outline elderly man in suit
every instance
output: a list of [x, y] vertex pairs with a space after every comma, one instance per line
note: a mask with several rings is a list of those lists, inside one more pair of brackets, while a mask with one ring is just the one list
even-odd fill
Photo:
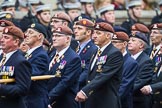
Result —
[[144, 48], [145, 49], [147, 44], [146, 43], [148, 42], [147, 38], [144, 34], [140, 32], [136, 32], [135, 34], [131, 34], [130, 37], [130, 39], [128, 43], [128, 49], [130, 52], [132, 57], [138, 62], [139, 68], [138, 73], [137, 71], [137, 76], [134, 83], [133, 98], [133, 108], [150, 108], [152, 103], [151, 104], [151, 99], [150, 95], [144, 95], [140, 90], [142, 87], [150, 83], [152, 78], [153, 72], [153, 64], [151, 60], [148, 55], [144, 52]]
[[114, 31], [111, 25], [107, 23], [103, 22], [99, 22], [101, 23], [96, 23], [94, 33], [93, 31], [92, 40], [93, 38], [95, 44], [99, 46], [99, 47], [98, 51], [93, 54], [95, 54], [92, 58], [90, 65], [88, 76], [88, 84], [81, 89], [76, 96], [76, 101], [83, 102], [81, 101], [86, 101], [86, 108], [106, 108], [109, 106], [112, 108], [119, 108], [121, 107], [120, 102], [120, 98], [118, 92], [120, 84], [122, 71], [123, 69], [123, 57], [121, 52], [116, 48], [112, 45], [111, 40], [112, 36], [114, 35]]
[[[34, 76], [44, 75], [49, 74], [48, 71], [49, 62], [49, 58], [47, 53], [43, 48], [43, 43], [44, 39], [47, 35], [46, 33], [46, 29], [40, 24], [36, 23], [32, 23], [34, 24], [31, 24], [25, 33], [26, 38], [25, 39], [25, 43], [29, 46], [29, 50], [28, 50], [26, 55], [25, 56], [27, 60], [31, 63], [32, 67], [31, 75]], [[48, 97], [47, 82], [46, 80], [42, 81], [32, 81], [31, 85], [30, 90], [27, 97], [26, 98], [26, 103], [28, 108], [47, 108], [48, 106]]]
[[122, 76], [122, 81], [120, 85], [119, 92], [119, 93], [121, 100], [122, 108], [133, 108], [133, 99], [132, 95], [133, 91], [133, 86], [138, 70], [138, 66], [137, 61], [134, 60], [127, 51], [128, 50], [126, 50], [129, 39], [128, 35], [126, 33], [122, 32], [115, 32], [117, 33], [113, 36], [112, 41], [113, 45], [117, 48], [122, 52], [124, 58], [124, 62]]
[[55, 49], [50, 63], [49, 68], [50, 73], [56, 76], [56, 77], [50, 80], [49, 80], [48, 84], [49, 94], [50, 104], [52, 108], [67, 108], [65, 107], [72, 108], [78, 108], [79, 106], [79, 104], [75, 101], [75, 97], [79, 89], [78, 79], [82, 69], [81, 66], [81, 61], [79, 56], [75, 51], [74, 52], [70, 46], [71, 38], [71, 37], [73, 33], [71, 29], [69, 27], [65, 26], [61, 26], [57, 28], [56, 29], [53, 33], [52, 39], [53, 41], [53, 45]]
[[6, 27], [3, 31], [1, 42], [3, 53], [3, 57], [0, 61], [0, 79], [5, 79], [14, 78], [15, 80], [15, 82], [9, 83], [0, 84], [0, 107], [3, 108], [26, 108], [26, 106], [23, 99], [24, 97], [27, 93], [30, 87], [31, 82], [30, 73], [32, 70], [30, 63], [26, 60], [25, 59], [22, 54], [18, 49], [20, 44], [23, 40], [24, 36], [23, 32], [18, 28], [14, 26], [8, 26], [10, 27]]

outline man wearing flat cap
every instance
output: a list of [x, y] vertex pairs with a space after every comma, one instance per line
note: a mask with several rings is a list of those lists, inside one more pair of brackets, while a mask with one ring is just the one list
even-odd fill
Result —
[[8, 26], [10, 27], [6, 27], [3, 32], [1, 42], [3, 53], [3, 54], [0, 60], [0, 79], [7, 79], [14, 78], [15, 80], [15, 82], [9, 83], [1, 83], [0, 86], [0, 107], [3, 108], [26, 108], [26, 106], [23, 99], [24, 97], [27, 93], [30, 87], [31, 82], [31, 78], [30, 73], [32, 70], [32, 68], [29, 62], [26, 60], [25, 59], [22, 54], [18, 49], [20, 44], [23, 40], [24, 39], [24, 35], [22, 31], [18, 28], [14, 26]]
[[105, 108], [109, 106], [112, 108], [120, 108], [120, 98], [118, 94], [118, 90], [120, 85], [120, 80], [122, 72], [123, 62], [123, 57], [121, 52], [116, 48], [112, 45], [111, 40], [114, 34], [114, 31], [111, 25], [107, 23], [103, 22], [99, 23], [96, 23], [93, 34], [92, 33], [92, 38], [95, 44], [99, 47], [98, 51], [95, 52], [91, 59], [89, 71], [87, 81], [88, 84], [81, 89], [77, 94], [76, 98], [76, 101], [82, 102], [85, 101], [86, 103], [86, 108]]
[[134, 83], [133, 90], [133, 108], [151, 108], [152, 103], [151, 102], [151, 96], [149, 95], [144, 95], [140, 90], [142, 87], [150, 83], [152, 79], [153, 71], [153, 64], [151, 60], [148, 55], [144, 52], [145, 47], [146, 49], [147, 41], [148, 41], [146, 36], [142, 33], [138, 32], [134, 34], [132, 34], [130, 35], [130, 39], [128, 43], [128, 49], [131, 54], [131, 58], [132, 56], [137, 62], [139, 66], [136, 78]]
[[138, 70], [138, 66], [137, 61], [134, 60], [127, 51], [127, 46], [129, 39], [128, 35], [126, 33], [122, 32], [116, 32], [114, 36], [112, 38], [112, 42], [115, 47], [119, 49], [122, 53], [124, 58], [122, 59], [124, 60], [122, 76], [122, 81], [120, 85], [119, 92], [119, 96], [120, 94], [122, 108], [133, 108], [133, 98], [132, 96], [133, 86]]
[[[70, 27], [71, 21], [70, 17], [69, 16], [69, 15], [64, 12], [56, 12], [51, 19], [51, 24], [50, 22], [51, 28], [52, 33], [54, 30], [60, 26], [66, 26]], [[78, 43], [73, 37], [71, 38], [72, 40], [70, 45], [73, 50], [76, 51], [76, 50], [78, 46]]]
[[53, 51], [53, 56], [52, 54], [50, 65], [49, 63], [49, 68], [50, 74], [55, 75], [56, 77], [49, 80], [48, 84], [49, 96], [49, 101], [50, 103], [49, 108], [50, 108], [50, 105], [53, 108], [67, 108], [65, 107], [72, 108], [79, 108], [79, 104], [75, 101], [75, 97], [79, 89], [78, 79], [82, 69], [81, 66], [81, 61], [79, 55], [71, 49], [70, 45], [71, 37], [73, 33], [71, 29], [69, 27], [65, 26], [60, 26], [53, 31], [52, 39], [53, 41], [53, 45], [56, 50]]
[[128, 18], [129, 17], [126, 22], [125, 20], [121, 25], [123, 27], [127, 30], [127, 34], [130, 35], [131, 33], [131, 26], [136, 23], [141, 23], [143, 22], [139, 22], [139, 18], [141, 17], [142, 7], [141, 8], [142, 4], [142, 1], [140, 0], [131, 0], [128, 5], [128, 16], [129, 14]]
[[[32, 68], [31, 75], [34, 76], [38, 76], [50, 74], [48, 73], [49, 59], [47, 52], [43, 49], [43, 42], [45, 37], [47, 36], [46, 31], [46, 30], [42, 25], [37, 23], [34, 23], [30, 25], [25, 33], [26, 38], [25, 39], [25, 43], [29, 46], [29, 50], [28, 50], [26, 55], [25, 56], [27, 60], [31, 63]], [[48, 94], [47, 85], [47, 81], [41, 80], [43, 81], [32, 81], [28, 94], [25, 99], [27, 106], [27, 108], [47, 108], [48, 106]]]

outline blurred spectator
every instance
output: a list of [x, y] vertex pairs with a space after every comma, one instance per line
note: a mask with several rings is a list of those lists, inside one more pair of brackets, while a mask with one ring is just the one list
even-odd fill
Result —
[[113, 0], [112, 2], [115, 6], [115, 10], [124, 10], [125, 8], [125, 0]]
[[105, 6], [112, 3], [110, 2], [113, 0], [95, 0], [95, 5], [96, 9], [100, 9], [98, 8]]
[[151, 10], [152, 9], [148, 1], [149, 0], [142, 0], [142, 9], [145, 10]]

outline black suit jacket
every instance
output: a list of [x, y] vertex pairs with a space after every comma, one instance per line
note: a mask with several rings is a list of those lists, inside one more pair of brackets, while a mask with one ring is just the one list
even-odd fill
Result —
[[[88, 99], [86, 103], [86, 108], [105, 108], [109, 106], [111, 106], [111, 108], [120, 108], [120, 100], [118, 92], [121, 79], [122, 70], [123, 64], [123, 57], [120, 51], [117, 49], [111, 44], [106, 47], [106, 48], [102, 53], [100, 57], [104, 58], [103, 59], [100, 63], [97, 61], [92, 70], [93, 71], [89, 71], [88, 78], [88, 82], [89, 82], [86, 86], [82, 88], [82, 90], [88, 97]], [[92, 60], [91, 63], [92, 65]], [[105, 58], [105, 62], [104, 60]]]

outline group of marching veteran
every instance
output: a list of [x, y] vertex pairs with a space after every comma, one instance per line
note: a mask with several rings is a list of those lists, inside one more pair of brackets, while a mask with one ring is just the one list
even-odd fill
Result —
[[[101, 7], [97, 10], [100, 14], [100, 18], [93, 18], [91, 15], [94, 7], [93, 6], [94, 0], [80, 0], [80, 2], [63, 4], [61, 3], [60, 8], [62, 8], [66, 11], [56, 11], [51, 18], [50, 5], [43, 4], [38, 0], [28, 0], [28, 4], [32, 10], [28, 10], [28, 15], [19, 21], [14, 19], [15, 2], [11, 0], [5, 0], [1, 5], [2, 10], [0, 13], [0, 108], [162, 108], [162, 42], [162, 24], [160, 16], [156, 16], [152, 19], [152, 23], [149, 27], [139, 21], [141, 14], [141, 0], [133, 0], [128, 3], [128, 12], [129, 18], [119, 26], [115, 25], [114, 5], [110, 4]], [[159, 7], [162, 12], [162, 2], [159, 2]], [[79, 11], [83, 11], [85, 12], [79, 15]], [[33, 78], [35, 77], [39, 78], [39, 80]]]

